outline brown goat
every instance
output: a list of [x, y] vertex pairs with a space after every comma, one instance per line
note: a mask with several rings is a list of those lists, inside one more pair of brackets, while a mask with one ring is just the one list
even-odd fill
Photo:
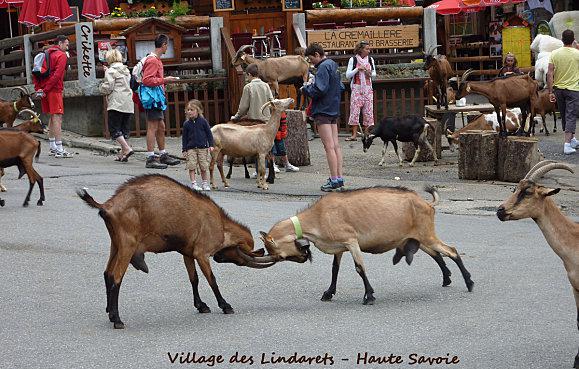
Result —
[[16, 165], [20, 173], [18, 178], [21, 178], [25, 173], [28, 176], [30, 187], [23, 204], [24, 207], [28, 206], [31, 194], [35, 183], [37, 183], [40, 191], [40, 197], [36, 205], [42, 206], [45, 199], [43, 182], [43, 178], [37, 173], [33, 167], [33, 156], [37, 161], [41, 151], [41, 146], [38, 140], [28, 133], [19, 131], [14, 129], [5, 128], [0, 130], [0, 168], [5, 168]]
[[[535, 165], [519, 183], [515, 191], [497, 210], [497, 216], [501, 221], [516, 220], [528, 218], [533, 219], [542, 232], [547, 242], [553, 250], [562, 260], [573, 290], [577, 311], [577, 326], [579, 330], [579, 224], [563, 214], [550, 196], [557, 194], [561, 188], [552, 189], [540, 185], [536, 182], [548, 172], [555, 169], [563, 169], [573, 173], [572, 169], [566, 164], [546, 160]], [[574, 368], [579, 368], [579, 351], [575, 358]]]
[[[23, 109], [17, 114], [28, 113], [32, 115], [32, 119], [26, 121], [18, 125], [13, 127], [15, 129], [19, 131], [30, 133], [46, 133], [46, 127], [40, 120], [39, 116], [33, 111], [29, 109]], [[4, 169], [0, 167], [0, 192], [5, 192], [7, 191], [6, 187], [2, 183], [2, 178], [4, 175]]]
[[[486, 114], [480, 114], [479, 116], [465, 126], [453, 132], [447, 129], [447, 139], [454, 144], [458, 144], [460, 134], [468, 131], [479, 130], [494, 130], [498, 131], [500, 129], [498, 127], [494, 128], [492, 122], [487, 119]], [[519, 129], [520, 125], [519, 119], [517, 115], [509, 110], [507, 110], [506, 119], [506, 126], [508, 132], [515, 132]]]
[[[539, 131], [541, 132], [545, 131], [545, 135], [549, 135], [548, 129], [546, 125], [546, 114], [552, 114], [554, 121], [553, 132], [557, 131], [556, 123], [557, 119], [556, 116], [557, 106], [556, 102], [551, 102], [549, 96], [548, 89], [543, 89], [538, 92], [538, 98], [535, 102], [534, 107], [534, 114], [541, 116], [543, 128]], [[565, 130], [565, 123], [562, 119], [562, 129]], [[534, 116], [530, 118], [534, 120]], [[533, 134], [535, 133], [533, 129]], [[534, 130], [534, 124], [533, 127]]]
[[352, 255], [357, 273], [361, 276], [365, 289], [363, 304], [372, 304], [375, 300], [363, 261], [362, 252], [377, 254], [397, 249], [393, 261], [395, 265], [405, 254], [407, 263], [412, 261], [412, 256], [419, 248], [426, 252], [437, 262], [443, 273], [443, 286], [449, 286], [451, 274], [443, 260], [442, 255], [450, 257], [458, 266], [466, 283], [468, 290], [472, 291], [474, 284], [456, 249], [447, 245], [436, 236], [434, 222], [435, 207], [439, 198], [437, 191], [431, 187], [424, 189], [434, 197], [433, 203], [427, 202], [415, 192], [401, 187], [376, 187], [330, 194], [324, 196], [310, 207], [300, 212], [294, 217], [280, 221], [272, 227], [268, 233], [261, 232], [262, 238], [269, 255], [257, 259], [261, 262], [275, 262], [286, 260], [302, 263], [311, 258], [309, 242], [313, 242], [318, 249], [325, 253], [334, 255], [331, 285], [324, 293], [321, 300], [329, 301], [336, 292], [336, 283], [341, 257], [344, 252], [349, 251]]
[[[217, 263], [228, 263], [255, 268], [266, 268], [274, 263], [259, 263], [251, 260], [255, 256], [263, 255], [263, 250], [253, 251], [254, 241], [249, 229], [235, 221], [207, 196], [191, 189], [168, 177], [161, 175], [143, 175], [129, 180], [120, 186], [112, 197], [103, 204], [99, 204], [83, 189], [77, 191], [78, 196], [93, 208], [97, 208], [107, 227], [111, 241], [110, 253], [104, 276], [107, 298], [106, 313], [116, 329], [125, 327], [119, 316], [118, 298], [122, 280], [130, 262], [136, 269], [148, 273], [148, 269], [144, 259], [144, 252], [158, 253], [176, 251], [182, 254], [193, 290], [194, 305], [200, 313], [209, 313], [210, 309], [200, 298], [198, 290], [198, 276], [195, 265], [197, 261], [215, 296], [219, 306], [225, 314], [234, 313], [233, 309], [222, 297], [208, 259], [212, 257]], [[246, 261], [241, 255], [242, 254], [251, 261]]]
[[448, 111], [449, 98], [448, 100], [448, 80], [454, 73], [450, 64], [444, 55], [432, 55], [437, 46], [435, 46], [425, 54], [425, 64], [424, 69], [428, 71], [436, 89], [437, 95], [436, 101], [437, 109], [443, 104]]
[[274, 97], [279, 97], [279, 83], [285, 82], [285, 84], [293, 84], [298, 92], [303, 84], [308, 80], [309, 72], [309, 64], [303, 55], [287, 55], [279, 57], [263, 59], [259, 59], [245, 53], [245, 50], [254, 47], [251, 45], [243, 45], [237, 52], [232, 63], [233, 67], [244, 64], [248, 65], [255, 63], [258, 67], [258, 77], [269, 84]]
[[15, 120], [19, 112], [23, 109], [27, 108], [31, 109], [34, 108], [34, 104], [32, 100], [32, 94], [29, 94], [27, 90], [23, 86], [18, 86], [13, 89], [13, 91], [20, 91], [20, 96], [18, 100], [12, 101], [8, 101], [0, 100], [0, 125], [5, 122], [7, 127], [12, 127]]
[[[467, 81], [467, 78], [473, 73], [472, 69], [468, 69], [459, 80], [459, 89], [456, 98], [459, 99], [471, 93], [476, 93], [485, 96], [494, 107], [498, 118], [500, 129], [499, 133], [501, 137], [507, 135], [506, 124], [506, 108], [520, 107], [522, 111], [522, 121], [526, 123], [527, 113], [531, 109], [531, 117], [534, 117], [533, 106], [538, 96], [537, 94], [538, 86], [537, 82], [528, 75], [518, 75], [495, 79], [490, 81]], [[520, 132], [524, 132], [524, 124], [521, 124]]]

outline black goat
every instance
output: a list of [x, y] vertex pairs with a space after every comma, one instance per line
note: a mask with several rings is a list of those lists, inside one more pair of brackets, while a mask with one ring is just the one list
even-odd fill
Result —
[[381, 120], [377, 126], [373, 126], [373, 130], [369, 135], [364, 134], [362, 138], [363, 148], [365, 153], [372, 144], [375, 137], [379, 137], [385, 143], [382, 152], [382, 158], [379, 164], [381, 167], [385, 161], [385, 155], [388, 142], [391, 142], [399, 159], [399, 165], [402, 166], [403, 159], [398, 152], [397, 141], [404, 142], [410, 142], [414, 143], [415, 149], [415, 154], [410, 164], [412, 167], [421, 152], [420, 143], [429, 148], [433, 153], [435, 165], [439, 162], [436, 154], [427, 139], [427, 132], [429, 125], [421, 116], [405, 116], [403, 117], [386, 117]]

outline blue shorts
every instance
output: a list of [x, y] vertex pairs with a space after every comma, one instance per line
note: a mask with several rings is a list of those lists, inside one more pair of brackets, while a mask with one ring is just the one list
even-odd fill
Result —
[[272, 154], [275, 156], [284, 156], [288, 153], [286, 153], [285, 140], [283, 139], [281, 140], [274, 140], [274, 144], [272, 148]]

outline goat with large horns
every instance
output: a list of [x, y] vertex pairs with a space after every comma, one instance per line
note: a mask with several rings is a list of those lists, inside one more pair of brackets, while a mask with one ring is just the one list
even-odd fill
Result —
[[26, 108], [30, 109], [34, 109], [34, 104], [32, 100], [32, 95], [35, 93], [30, 94], [26, 88], [21, 86], [17, 86], [12, 90], [13, 92], [18, 91], [20, 95], [16, 100], [10, 101], [0, 100], [0, 127], [2, 123], [6, 123], [7, 127], [12, 127], [15, 120], [18, 114], [21, 110]]
[[322, 297], [323, 302], [331, 300], [336, 291], [336, 284], [341, 258], [344, 252], [349, 251], [354, 259], [355, 269], [362, 279], [365, 289], [363, 304], [373, 304], [375, 300], [364, 263], [362, 253], [378, 254], [397, 249], [392, 262], [396, 265], [404, 255], [408, 264], [412, 261], [413, 255], [419, 248], [430, 255], [439, 266], [443, 274], [443, 286], [447, 286], [451, 283], [450, 272], [441, 256], [448, 256], [457, 264], [465, 281], [468, 291], [472, 291], [474, 284], [457, 250], [442, 241], [436, 236], [434, 222], [435, 206], [440, 198], [437, 192], [432, 186], [424, 189], [433, 196], [433, 202], [427, 202], [414, 191], [401, 187], [375, 187], [329, 194], [324, 196], [311, 206], [292, 217], [281, 221], [274, 225], [268, 233], [261, 232], [261, 236], [269, 255], [259, 258], [260, 262], [275, 262], [286, 260], [303, 263], [312, 257], [308, 243], [313, 242], [316, 247], [325, 253], [334, 255], [331, 284]]
[[96, 202], [85, 189], [76, 191], [79, 197], [91, 207], [99, 209], [99, 214], [106, 224], [111, 240], [110, 256], [104, 274], [107, 299], [106, 311], [115, 329], [125, 328], [119, 316], [118, 299], [122, 280], [130, 262], [136, 269], [147, 273], [148, 269], [144, 257], [144, 252], [163, 252], [176, 251], [182, 254], [193, 290], [194, 305], [200, 313], [209, 313], [210, 309], [200, 298], [198, 288], [198, 276], [194, 262], [198, 263], [216, 298], [219, 306], [226, 315], [234, 312], [230, 304], [222, 297], [210, 265], [210, 256], [218, 263], [228, 263], [255, 268], [266, 268], [274, 264], [260, 262], [259, 256], [263, 255], [263, 249], [253, 251], [254, 241], [250, 230], [227, 215], [225, 211], [208, 197], [183, 185], [168, 177], [161, 175], [143, 175], [129, 180], [118, 188], [113, 196], [103, 204]]
[[448, 111], [448, 80], [454, 73], [450, 64], [444, 55], [434, 55], [435, 49], [441, 45], [437, 45], [430, 48], [425, 54], [425, 63], [424, 70], [428, 70], [430, 76], [436, 89], [437, 97], [436, 101], [438, 110], [443, 104]]
[[[574, 173], [569, 165], [546, 160], [535, 165], [519, 183], [515, 191], [497, 210], [497, 217], [502, 221], [515, 220], [530, 218], [534, 220], [542, 232], [547, 242], [553, 250], [562, 260], [572, 287], [577, 309], [577, 326], [579, 330], [579, 225], [561, 212], [551, 197], [559, 192], [560, 188], [548, 188], [538, 184], [538, 180], [548, 172], [555, 169], [562, 169]], [[575, 358], [574, 368], [579, 368], [579, 351]]]
[[279, 84], [293, 84], [297, 93], [297, 104], [300, 104], [301, 96], [301, 90], [300, 89], [309, 77], [309, 64], [303, 55], [287, 55], [279, 57], [263, 59], [256, 58], [249, 54], [246, 54], [246, 50], [255, 47], [252, 45], [243, 45], [237, 52], [232, 62], [233, 67], [244, 64], [247, 65], [255, 63], [258, 67], [258, 75], [260, 79], [269, 84], [273, 95], [276, 99], [279, 95]]
[[535, 115], [533, 106], [538, 98], [538, 84], [528, 74], [499, 78], [489, 81], [467, 81], [468, 77], [475, 72], [471, 69], [467, 69], [459, 80], [459, 88], [456, 98], [457, 100], [471, 93], [475, 93], [485, 96], [493, 106], [496, 112], [500, 127], [499, 134], [503, 137], [507, 135], [506, 122], [506, 112], [507, 108], [519, 107], [522, 112], [522, 124], [519, 133], [524, 133], [524, 127], [529, 110], [532, 118]]

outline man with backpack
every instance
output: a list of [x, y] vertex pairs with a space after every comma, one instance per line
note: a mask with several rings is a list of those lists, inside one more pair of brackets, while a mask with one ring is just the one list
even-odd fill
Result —
[[[164, 73], [163, 64], [160, 58], [167, 50], [169, 40], [166, 35], [162, 34], [156, 37], [155, 42], [155, 50], [147, 57], [142, 64], [142, 77], [141, 84], [139, 88], [139, 96], [145, 110], [147, 125], [147, 133], [146, 137], [147, 143], [147, 156], [146, 167], [156, 169], [166, 169], [168, 165], [176, 165], [180, 163], [178, 159], [171, 158], [165, 150], [165, 133], [164, 110], [166, 110], [166, 101], [164, 83], [170, 80], [179, 79], [176, 77], [164, 77]], [[159, 151], [158, 157], [154, 152], [155, 142], [157, 143]]]
[[[59, 35], [56, 39], [57, 43], [40, 54], [35, 59], [35, 70], [33, 70], [35, 89], [38, 96], [41, 96], [42, 112], [49, 115], [49, 133], [50, 155], [54, 155], [55, 158], [69, 158], [73, 155], [63, 149], [62, 142], [62, 123], [64, 111], [63, 100], [64, 79], [67, 62], [67, 51], [69, 47], [69, 41], [67, 37], [63, 35]], [[37, 63], [41, 65], [36, 66]]]

